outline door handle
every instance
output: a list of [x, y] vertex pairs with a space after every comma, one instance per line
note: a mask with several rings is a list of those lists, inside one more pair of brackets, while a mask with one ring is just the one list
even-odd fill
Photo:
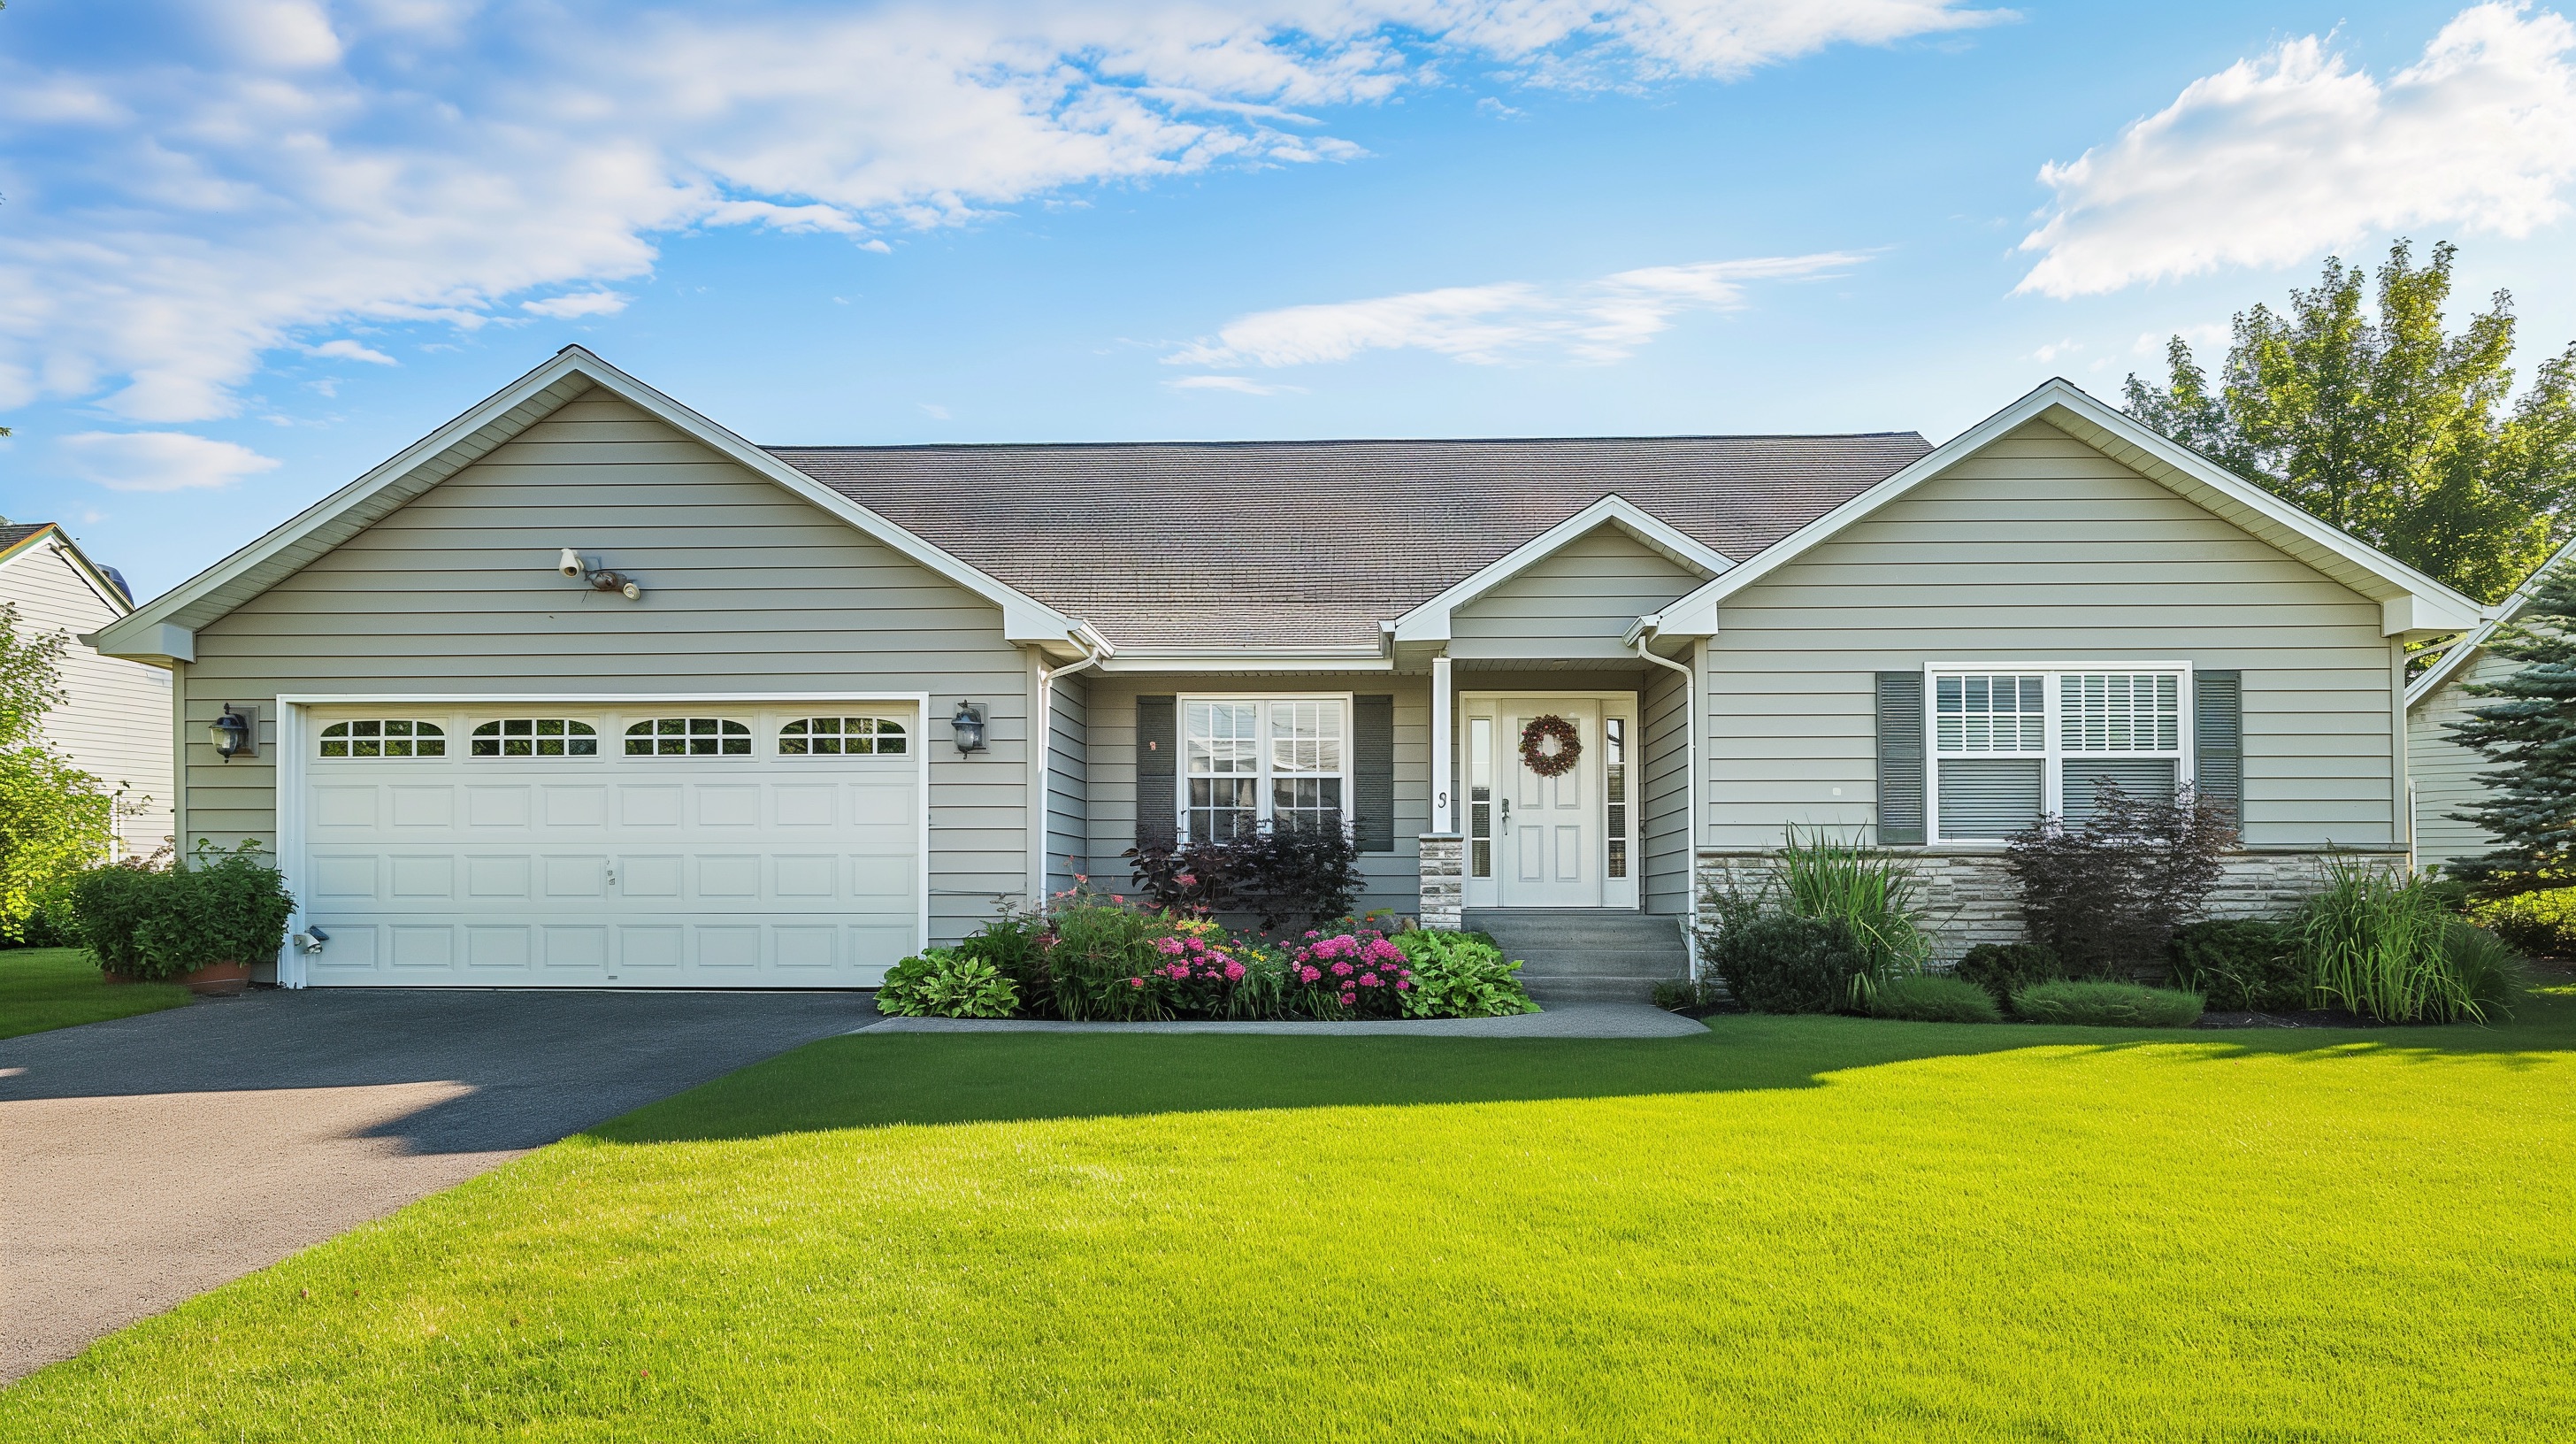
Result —
[[1511, 803], [1507, 797], [1501, 800], [1501, 826], [1507, 830], [1511, 824]]

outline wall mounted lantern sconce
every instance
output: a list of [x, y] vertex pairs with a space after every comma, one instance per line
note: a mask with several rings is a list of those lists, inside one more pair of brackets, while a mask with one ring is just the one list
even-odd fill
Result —
[[221, 715], [209, 725], [209, 739], [219, 757], [227, 762], [238, 756], [256, 756], [256, 708], [246, 713], [226, 703]]
[[640, 600], [642, 589], [638, 582], [625, 574], [597, 565], [596, 559], [584, 559], [575, 548], [565, 547], [560, 552], [557, 570], [564, 577], [584, 580], [595, 590], [618, 594], [631, 601]]
[[986, 704], [960, 701], [951, 720], [957, 747], [961, 754], [969, 754], [986, 749]]

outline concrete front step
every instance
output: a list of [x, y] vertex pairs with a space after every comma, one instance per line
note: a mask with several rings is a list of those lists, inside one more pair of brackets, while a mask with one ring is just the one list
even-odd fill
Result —
[[1650, 999], [1655, 982], [1687, 976], [1688, 956], [1677, 918], [1624, 911], [1581, 909], [1476, 909], [1462, 919], [1469, 929], [1489, 933], [1506, 954], [1525, 963], [1521, 974], [1533, 997], [1546, 1001], [1641, 1001]]

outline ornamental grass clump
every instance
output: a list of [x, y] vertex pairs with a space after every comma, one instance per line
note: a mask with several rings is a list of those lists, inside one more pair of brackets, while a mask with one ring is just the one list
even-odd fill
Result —
[[2032, 1023], [2114, 1027], [2182, 1028], [2197, 1022], [2205, 1007], [2199, 994], [2114, 981], [2094, 980], [2059, 980], [2032, 985], [2012, 995], [2014, 1013]]
[[2324, 886], [2305, 906], [2294, 928], [2319, 1003], [2383, 1022], [2485, 1021], [2485, 1007], [2466, 984], [2445, 946], [2446, 935], [2457, 922], [2442, 891], [2424, 874], [2402, 874], [2351, 857], [2331, 856], [2324, 860]]
[[1920, 973], [1931, 953], [1930, 940], [1920, 923], [1921, 883], [1906, 860], [1893, 853], [1834, 839], [1819, 828], [1803, 834], [1791, 825], [1773, 862], [1775, 894], [1782, 909], [1793, 916], [1839, 923], [1860, 962], [1847, 983], [1847, 1004], [1864, 1010], [1876, 991], [1896, 978]]
[[1872, 1017], [1910, 1021], [1964, 1023], [1998, 1023], [2003, 1017], [1993, 997], [1980, 985], [1949, 976], [1925, 973], [1896, 978], [1878, 987], [1867, 1008]]

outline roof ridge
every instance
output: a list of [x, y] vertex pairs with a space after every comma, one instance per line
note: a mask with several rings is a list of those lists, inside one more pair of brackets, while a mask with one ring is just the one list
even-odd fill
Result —
[[1457, 446], [1706, 441], [1845, 441], [1907, 438], [1930, 445], [1919, 431], [1918, 430], [1805, 433], [1710, 433], [1579, 436], [1377, 437], [1282, 439], [1244, 439], [1219, 441], [1159, 440], [1017, 442], [811, 443], [761, 445], [768, 452], [980, 450], [1094, 450], [1154, 448], [1231, 449], [1260, 447], [1427, 446]]

